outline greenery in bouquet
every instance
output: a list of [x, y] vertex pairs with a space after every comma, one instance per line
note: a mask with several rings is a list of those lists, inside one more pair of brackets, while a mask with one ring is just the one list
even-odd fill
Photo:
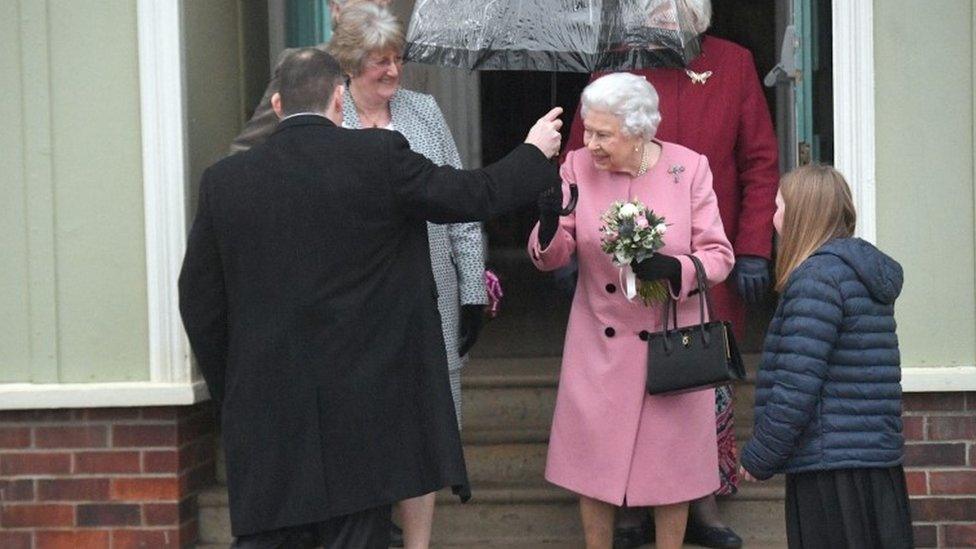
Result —
[[[664, 245], [663, 237], [667, 230], [666, 220], [647, 208], [638, 200], [626, 202], [615, 201], [601, 217], [603, 225], [600, 229], [602, 250], [611, 256], [612, 262], [618, 267], [629, 270], [633, 262], [640, 262], [650, 257]], [[665, 281], [637, 281], [637, 292], [646, 305], [662, 302], [670, 296]], [[632, 270], [628, 276], [633, 276]]]

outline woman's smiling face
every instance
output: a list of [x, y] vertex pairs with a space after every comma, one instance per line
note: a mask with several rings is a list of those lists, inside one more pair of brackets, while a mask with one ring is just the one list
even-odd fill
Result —
[[585, 146], [590, 152], [597, 169], [612, 171], [625, 171], [628, 167], [629, 161], [635, 157], [635, 149], [639, 149], [642, 139], [638, 136], [634, 137], [623, 134], [619, 117], [605, 111], [590, 109], [583, 118], [584, 132], [583, 141]]
[[389, 101], [396, 92], [399, 86], [403, 60], [401, 51], [392, 49], [374, 52], [366, 56], [360, 74], [355, 77], [362, 90], [384, 100]]

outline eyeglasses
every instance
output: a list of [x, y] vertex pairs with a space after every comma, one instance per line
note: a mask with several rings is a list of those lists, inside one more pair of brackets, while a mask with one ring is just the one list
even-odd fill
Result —
[[398, 68], [402, 66], [404, 62], [402, 55], [389, 55], [381, 58], [371, 58], [366, 61], [367, 68], [372, 69], [379, 69], [388, 70], [392, 65], [396, 65]]

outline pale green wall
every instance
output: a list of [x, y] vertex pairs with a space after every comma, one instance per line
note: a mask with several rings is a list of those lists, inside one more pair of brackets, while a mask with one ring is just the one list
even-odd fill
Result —
[[[0, 138], [0, 381], [41, 383], [149, 380], [147, 313], [136, 2], [129, 0], [7, 0], [0, 2], [0, 115], [6, 124]], [[267, 4], [262, 0], [184, 0], [183, 7], [187, 77], [188, 145], [192, 212], [196, 182], [205, 166], [223, 156], [249, 108], [267, 80]]]
[[112, 380], [139, 380], [148, 379], [146, 290], [137, 47], [135, 3], [127, 0], [9, 0], [0, 3], [0, 114], [6, 126], [0, 137], [0, 301], [3, 323], [0, 332], [0, 381], [81, 382]]
[[875, 23], [877, 186], [878, 244], [903, 264], [906, 280], [904, 292], [896, 307], [904, 366], [940, 366], [976, 364], [976, 241], [974, 185], [974, 77], [973, 4], [970, 0], [942, 0], [926, 4], [923, 10], [917, 0], [874, 0]]
[[30, 323], [28, 292], [28, 271], [25, 191], [24, 124], [20, 89], [22, 81], [19, 14], [17, 3], [3, 1], [0, 5], [0, 76], [0, 96], [12, 99], [0, 101], [0, 118], [6, 121], [6, 128], [0, 132], [0, 251], [0, 309], [3, 313], [3, 327], [0, 331], [0, 381], [29, 379], [31, 370]]

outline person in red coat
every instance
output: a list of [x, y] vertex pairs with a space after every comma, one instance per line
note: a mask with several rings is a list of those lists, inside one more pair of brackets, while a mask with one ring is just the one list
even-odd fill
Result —
[[[657, 91], [662, 120], [657, 132], [658, 139], [679, 144], [705, 155], [711, 168], [720, 216], [736, 257], [735, 269], [729, 278], [710, 292], [717, 318], [732, 321], [736, 337], [742, 338], [745, 321], [745, 306], [761, 302], [769, 288], [773, 230], [772, 222], [779, 177], [777, 140], [752, 55], [748, 50], [732, 42], [701, 34], [701, 54], [686, 68], [660, 68], [629, 71], [647, 78]], [[722, 485], [716, 495], [734, 494], [738, 480], [736, 468], [737, 460], [732, 415], [731, 389], [716, 391], [716, 409]], [[693, 505], [687, 540], [711, 547], [739, 547], [742, 540], [721, 522], [713, 496]], [[710, 24], [711, 6], [709, 0], [685, 0], [697, 31], [703, 34]], [[583, 147], [583, 125], [577, 109], [564, 153]], [[603, 74], [592, 74], [591, 81]]]

